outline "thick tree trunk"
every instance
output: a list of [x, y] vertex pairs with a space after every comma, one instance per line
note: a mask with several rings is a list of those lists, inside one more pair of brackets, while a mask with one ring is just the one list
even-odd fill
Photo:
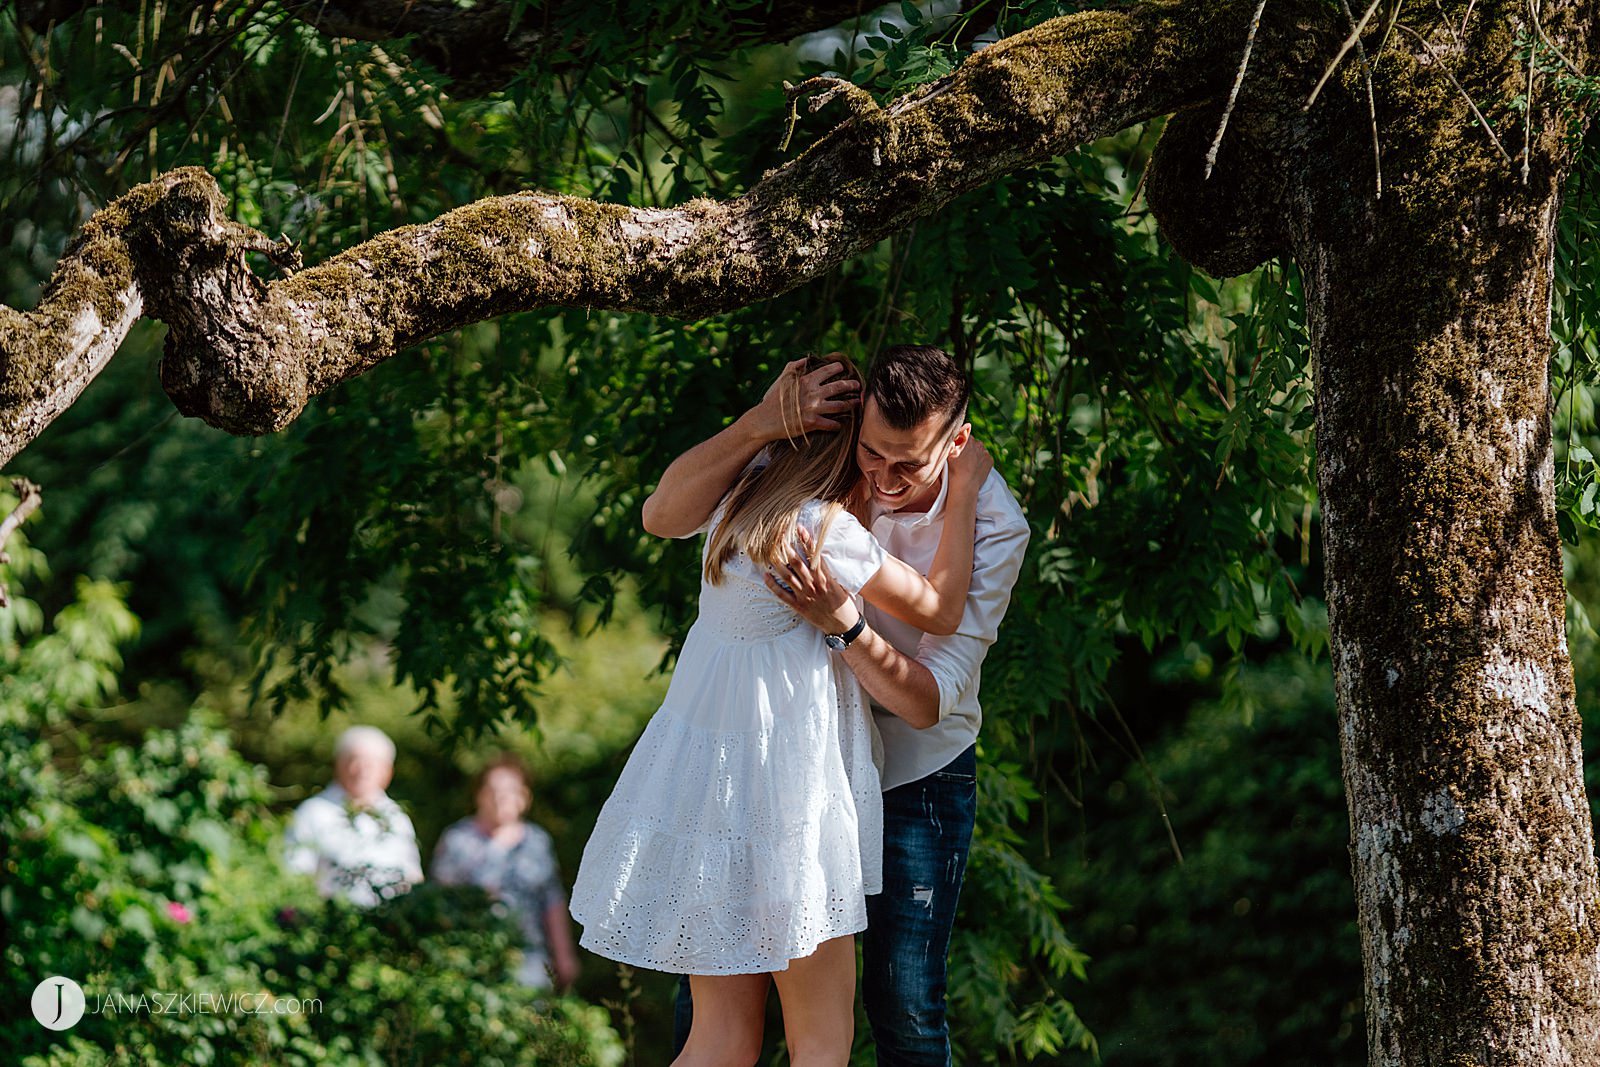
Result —
[[[1519, 1064], [1576, 1067], [1600, 1063], [1600, 951], [1596, 927], [1596, 867], [1564, 620], [1564, 591], [1554, 503], [1548, 360], [1549, 267], [1559, 199], [1561, 146], [1554, 132], [1534, 132], [1526, 181], [1474, 122], [1463, 98], [1423, 54], [1392, 83], [1395, 125], [1409, 112], [1429, 136], [1387, 140], [1393, 188], [1378, 200], [1373, 180], [1311, 167], [1303, 175], [1292, 230], [1304, 278], [1316, 373], [1318, 466], [1325, 530], [1327, 591], [1366, 978], [1370, 1063], [1377, 1065]], [[1364, 105], [1334, 103], [1310, 158], [1359, 159], [1371, 140]], [[1515, 64], [1509, 5], [1490, 5], [1468, 53]], [[1479, 79], [1485, 100], [1509, 99], [1506, 85]]]
[[1546, 271], [1527, 266], [1548, 261], [1550, 213], [1524, 221], [1514, 245], [1480, 261], [1481, 276], [1457, 258], [1463, 286], [1446, 299], [1411, 255], [1394, 253], [1395, 229], [1359, 248], [1325, 249], [1305, 274], [1317, 366], [1319, 467], [1333, 652], [1366, 974], [1372, 1064], [1600, 1064], [1600, 966], [1595, 929], [1596, 873], [1564, 619], [1564, 593], [1555, 517], [1545, 334]]
[[[1547, 84], [1531, 126], [1510, 103], [1526, 89], [1527, 61], [1517, 42], [1535, 34], [1523, 2], [1443, 3], [1439, 15], [1390, 37], [1369, 110], [1367, 84], [1356, 52], [1309, 113], [1292, 76], [1245, 85], [1210, 180], [1203, 169], [1223, 108], [1218, 102], [1173, 118], [1154, 159], [1148, 194], [1167, 234], [1187, 257], [1215, 273], [1239, 273], [1274, 255], [1291, 254], [1303, 271], [1316, 386], [1318, 462], [1331, 633], [1366, 980], [1370, 1062], [1376, 1067], [1514, 1064], [1572, 1067], [1600, 1064], [1600, 953], [1596, 869], [1564, 619], [1564, 593], [1554, 499], [1548, 363], [1551, 244], [1567, 157], [1561, 115]], [[1586, 57], [1593, 13], [1575, 3], [1544, 3], [1544, 30], [1571, 56]], [[1374, 163], [1374, 120], [1382, 148], [1383, 194]]]

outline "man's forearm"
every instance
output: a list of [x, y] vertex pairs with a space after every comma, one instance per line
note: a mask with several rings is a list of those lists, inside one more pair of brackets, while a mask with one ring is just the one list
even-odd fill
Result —
[[758, 431], [748, 412], [723, 430], [679, 456], [664, 472], [655, 490], [643, 505], [642, 524], [647, 532], [659, 537], [682, 537], [691, 534], [705, 523], [721, 499], [748, 464], [770, 441]]
[[880, 705], [915, 728], [922, 729], [935, 725], [940, 719], [940, 694], [936, 679], [926, 667], [896, 649], [869, 625], [841, 656], [873, 699]]

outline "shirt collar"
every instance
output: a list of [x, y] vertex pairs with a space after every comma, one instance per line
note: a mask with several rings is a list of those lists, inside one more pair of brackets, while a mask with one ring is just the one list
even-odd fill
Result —
[[887, 518], [904, 527], [914, 528], [928, 525], [936, 519], [941, 518], [948, 492], [949, 467], [947, 462], [940, 474], [940, 489], [932, 505], [924, 512], [901, 512], [884, 508], [874, 499], [872, 516], [874, 525], [881, 518]]

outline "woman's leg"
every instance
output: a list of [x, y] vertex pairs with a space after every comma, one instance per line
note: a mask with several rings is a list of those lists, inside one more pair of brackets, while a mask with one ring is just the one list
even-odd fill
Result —
[[752, 1067], [760, 1057], [767, 998], [771, 981], [769, 974], [722, 976], [690, 976], [694, 1013], [688, 1038], [672, 1067]]
[[826, 941], [810, 956], [790, 961], [788, 970], [772, 974], [779, 993], [792, 1067], [845, 1067], [848, 1063], [853, 1040], [856, 967], [855, 942], [853, 936], [842, 936]]

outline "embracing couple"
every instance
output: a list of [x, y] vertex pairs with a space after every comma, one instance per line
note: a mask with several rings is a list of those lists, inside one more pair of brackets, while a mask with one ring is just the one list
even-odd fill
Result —
[[929, 346], [896, 346], [879, 355], [865, 381], [842, 356], [791, 362], [755, 408], [672, 463], [644, 507], [645, 529], [662, 537], [705, 535], [699, 607], [664, 700], [631, 755], [585, 849], [571, 904], [587, 949], [620, 962], [688, 976], [679, 997], [679, 1065], [752, 1065], [759, 1058], [768, 989], [778, 988], [791, 1063], [846, 1065], [853, 1039], [857, 933], [863, 933], [864, 999], [880, 1065], [949, 1065], [945, 1004], [946, 956], [974, 822], [980, 665], [1005, 612], [1029, 537], [1026, 519], [965, 419], [970, 382], [948, 354]]

